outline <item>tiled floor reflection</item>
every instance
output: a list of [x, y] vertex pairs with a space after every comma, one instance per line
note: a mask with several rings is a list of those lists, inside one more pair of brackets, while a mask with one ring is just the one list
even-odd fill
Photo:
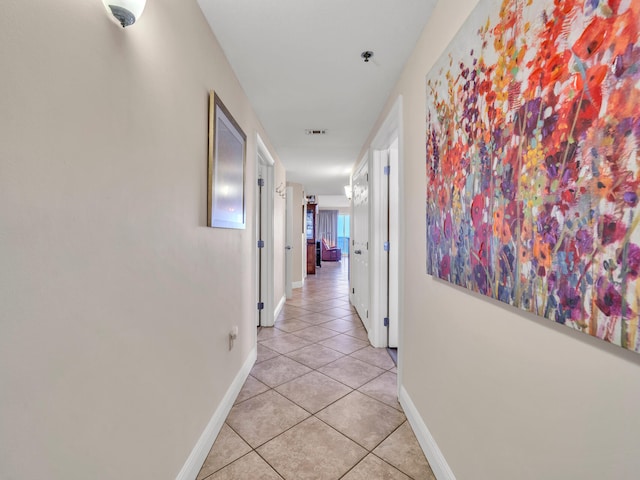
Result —
[[302, 289], [296, 289], [277, 320], [274, 328], [261, 328], [258, 333], [258, 358], [198, 476], [198, 480], [234, 479], [335, 480], [365, 480], [394, 479], [436, 480], [405, 417], [396, 395], [396, 368], [386, 350], [371, 347], [362, 323], [349, 303], [347, 273], [347, 261], [325, 262], [315, 275], [308, 276]]

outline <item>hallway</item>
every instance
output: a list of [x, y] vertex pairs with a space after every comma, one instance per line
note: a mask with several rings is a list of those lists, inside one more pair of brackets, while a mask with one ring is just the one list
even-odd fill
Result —
[[405, 479], [423, 480], [435, 479], [396, 397], [396, 367], [385, 349], [375, 349], [369, 345], [365, 329], [349, 303], [347, 271], [348, 261], [324, 263], [315, 275], [308, 276], [303, 288], [295, 289], [273, 328], [260, 328], [258, 334], [258, 358], [197, 478], [210, 480], [237, 479], [334, 480]]

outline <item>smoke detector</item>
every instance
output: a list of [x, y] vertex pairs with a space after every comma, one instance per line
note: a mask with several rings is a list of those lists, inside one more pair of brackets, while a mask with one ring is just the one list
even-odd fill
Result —
[[361, 58], [363, 58], [364, 62], [367, 63], [369, 62], [370, 58], [374, 56], [374, 52], [370, 51], [365, 51], [360, 54]]

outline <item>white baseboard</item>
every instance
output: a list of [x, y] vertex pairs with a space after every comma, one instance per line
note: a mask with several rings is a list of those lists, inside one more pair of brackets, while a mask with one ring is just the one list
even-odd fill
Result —
[[438, 446], [415, 406], [404, 386], [401, 386], [399, 398], [400, 403], [404, 410], [407, 418], [428, 461], [437, 480], [455, 480], [455, 476]]
[[274, 311], [274, 320], [277, 319], [283, 308], [285, 304], [286, 300], [286, 296], [283, 296], [280, 300]]
[[296, 289], [297, 288], [302, 288], [304, 285], [304, 278], [302, 281], [298, 282], [293, 282], [292, 284], [292, 288]]
[[254, 364], [257, 358], [257, 347], [254, 347], [240, 370], [236, 376], [192, 451], [175, 480], [195, 480], [232, 407]]

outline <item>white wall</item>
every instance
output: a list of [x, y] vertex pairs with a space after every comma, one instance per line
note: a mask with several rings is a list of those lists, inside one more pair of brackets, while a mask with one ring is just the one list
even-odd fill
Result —
[[[138, 24], [124, 30], [108, 18], [101, 0], [41, 2], [11, 0], [3, 2], [0, 26], [0, 250], [0, 476], [3, 480], [34, 479], [170, 479], [176, 476], [255, 343], [255, 287], [254, 202], [256, 131], [267, 140], [249, 103], [195, 1], [150, 0]], [[246, 201], [248, 225], [244, 231], [206, 228], [207, 166], [207, 110], [209, 89], [215, 89], [247, 135]], [[236, 323], [241, 329], [233, 351], [228, 350], [228, 330]], [[285, 174], [277, 159], [276, 182]], [[283, 292], [283, 274], [279, 273], [276, 288]]]
[[640, 429], [640, 356], [541, 318], [536, 317], [426, 275], [425, 236], [425, 75], [476, 4], [475, 0], [440, 0], [372, 133], [376, 131], [399, 94], [403, 94], [403, 177], [401, 184], [404, 206], [402, 221], [401, 322], [400, 364], [403, 384], [458, 480], [498, 480], [637, 479], [640, 468], [637, 446]]
[[303, 187], [301, 184], [289, 182], [286, 185], [292, 187], [293, 195], [293, 210], [292, 214], [293, 222], [293, 230], [292, 249], [293, 273], [292, 280], [294, 287], [302, 284], [306, 270], [306, 262], [303, 262], [303, 253], [304, 249], [303, 238], [305, 234], [305, 218], [303, 210], [305, 206], [305, 201]]
[[[286, 199], [276, 193], [274, 199], [274, 288], [275, 306], [286, 300], [285, 283], [285, 255], [286, 233]], [[284, 168], [279, 161], [275, 168], [274, 175], [274, 185], [286, 185], [286, 173]]]
[[349, 210], [350, 202], [345, 195], [317, 195], [318, 203], [318, 209], [344, 209]]

